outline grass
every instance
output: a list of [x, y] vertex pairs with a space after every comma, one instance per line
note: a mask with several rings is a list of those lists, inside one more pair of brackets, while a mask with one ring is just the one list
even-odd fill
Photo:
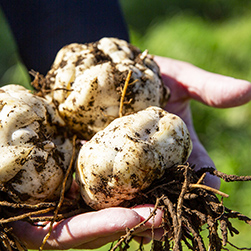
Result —
[[[148, 49], [150, 53], [186, 61], [209, 71], [251, 81], [251, 15], [247, 12], [248, 8], [239, 6], [237, 2], [233, 0], [228, 3], [237, 5], [235, 12], [223, 5], [223, 1], [211, 1], [214, 6], [218, 6], [217, 13], [221, 13], [217, 17], [213, 16], [212, 10], [205, 11], [199, 4], [209, 4], [209, 1], [187, 1], [183, 10], [180, 0], [176, 6], [173, 0], [165, 10], [166, 1], [162, 1], [161, 8], [151, 6], [150, 1], [130, 0], [121, 0], [130, 29], [131, 42], [143, 50]], [[251, 103], [240, 107], [228, 109], [213, 109], [192, 100], [191, 104], [192, 108], [195, 127], [200, 139], [219, 170], [229, 174], [246, 175], [251, 175], [250, 163], [251, 159], [251, 149], [250, 145], [251, 135]], [[29, 81], [28, 73], [21, 64], [15, 51], [15, 45], [7, 27], [0, 15], [0, 80], [1, 84], [12, 82], [28, 85]], [[230, 197], [225, 200], [225, 205], [233, 209], [241, 212], [251, 217], [251, 202], [249, 194], [251, 194], [251, 183], [226, 183], [222, 182], [221, 191], [228, 193]], [[236, 222], [237, 228], [242, 232], [231, 241], [239, 247], [251, 247], [250, 227]], [[144, 17], [143, 8], [148, 11], [150, 18], [146, 17], [147, 22], [143, 22]], [[103, 251], [108, 249], [109, 245], [96, 250]], [[191, 3], [197, 4], [194, 11]]]
[[20, 84], [28, 88], [29, 88], [30, 78], [27, 69], [23, 66], [18, 55], [16, 45], [13, 38], [12, 34], [6, 21], [3, 14], [0, 8], [0, 86], [7, 85], [5, 84], [13, 83]]

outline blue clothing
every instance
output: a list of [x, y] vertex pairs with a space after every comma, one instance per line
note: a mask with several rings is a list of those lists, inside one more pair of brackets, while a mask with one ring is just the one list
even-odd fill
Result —
[[105, 36], [110, 37], [114, 37], [129, 40], [127, 28], [119, 4], [118, 0], [27, 0], [0, 0], [1, 7], [9, 23], [15, 38], [19, 51], [21, 57], [28, 70], [32, 69], [45, 75], [50, 68], [58, 51], [65, 45], [76, 42], [79, 43], [94, 42]]

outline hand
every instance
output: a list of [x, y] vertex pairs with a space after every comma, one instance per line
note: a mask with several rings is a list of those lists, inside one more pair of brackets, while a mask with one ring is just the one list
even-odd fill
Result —
[[[190, 99], [194, 99], [212, 107], [225, 108], [239, 106], [248, 102], [251, 100], [251, 85], [248, 81], [240, 80], [208, 72], [198, 68], [188, 63], [163, 57], [155, 56], [154, 58], [160, 68], [164, 84], [170, 88], [171, 96], [166, 108], [166, 110], [179, 116], [183, 119], [189, 129], [193, 144], [193, 150], [189, 159], [189, 163], [196, 165], [196, 169], [203, 167], [209, 167], [207, 166], [216, 167], [199, 140], [194, 129], [192, 119], [189, 102]], [[208, 174], [205, 179], [206, 184], [212, 187], [219, 189], [220, 185], [220, 180], [216, 177]]]
[[[213, 162], [200, 142], [197, 136], [193, 126], [189, 102], [190, 99], [194, 99], [213, 107], [219, 107], [221, 108], [239, 106], [251, 100], [251, 86], [249, 82], [243, 80], [239, 80], [207, 72], [189, 64], [184, 62], [156, 56], [154, 60], [159, 64], [164, 83], [171, 89], [171, 97], [166, 108], [170, 112], [179, 115], [186, 123], [190, 132], [193, 143], [193, 150], [188, 162], [195, 164], [197, 169], [207, 166], [215, 167]], [[55, 224], [53, 228], [53, 232], [46, 245], [45, 248], [50, 249], [67, 249], [71, 248], [88, 249], [97, 248], [107, 243], [118, 239], [121, 235], [125, 234], [126, 228], [131, 228], [138, 224], [147, 218], [153, 208], [150, 204], [131, 209], [127, 208], [111, 208], [98, 211], [81, 214]], [[25, 222], [16, 222], [12, 224], [15, 232], [22, 241], [24, 241], [28, 248], [38, 249], [48, 231], [49, 224], [45, 228], [33, 226]], [[162, 211], [158, 209], [154, 220], [150, 220], [146, 225], [135, 232], [136, 239], [143, 237], [146, 241], [151, 239], [152, 235], [151, 229], [154, 222], [155, 234], [155, 238], [160, 239], [164, 231], [159, 228], [162, 220]], [[206, 180], [206, 184], [219, 189], [220, 183], [219, 179], [213, 176], [207, 175]]]
[[[132, 209], [116, 207], [93, 212], [83, 213], [59, 222], [53, 225], [53, 231], [49, 239], [43, 249], [68, 249], [72, 248], [85, 249], [94, 249], [102, 246], [106, 244], [117, 240], [126, 233], [126, 230], [134, 227], [146, 219], [147, 219], [154, 207], [153, 205], [141, 205]], [[14, 230], [14, 232], [19, 238], [25, 244], [27, 248], [38, 250], [42, 243], [44, 237], [48, 232], [50, 223], [45, 227], [40, 227], [34, 226], [26, 222], [18, 221], [11, 224]], [[145, 243], [149, 242], [152, 238], [152, 223], [155, 229], [154, 234], [155, 239], [160, 240], [163, 234], [163, 229], [159, 228], [162, 221], [162, 211], [158, 209], [154, 218], [151, 218], [146, 224], [135, 231], [134, 235], [136, 240], [141, 241], [142, 237]], [[72, 187], [68, 193], [68, 197], [72, 199], [79, 194], [78, 186], [74, 181]]]

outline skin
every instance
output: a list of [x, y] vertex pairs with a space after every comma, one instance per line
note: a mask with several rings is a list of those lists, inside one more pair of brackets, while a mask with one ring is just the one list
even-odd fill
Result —
[[[251, 83], [247, 81], [232, 78], [213, 73], [211, 73], [196, 67], [188, 63], [167, 58], [155, 56], [155, 60], [160, 67], [164, 83], [170, 88], [171, 96], [166, 108], [166, 110], [179, 116], [183, 119], [187, 126], [193, 143], [193, 149], [188, 162], [196, 165], [196, 169], [209, 166], [214, 168], [215, 166], [205, 149], [199, 140], [194, 128], [192, 118], [189, 102], [192, 99], [196, 100], [205, 104], [206, 105], [217, 108], [229, 108], [243, 105], [251, 100]], [[216, 177], [209, 175], [207, 175], [205, 179], [205, 183], [210, 186], [219, 189], [220, 185], [220, 180]]]
[[[251, 85], [248, 81], [236, 79], [207, 72], [192, 65], [187, 63], [166, 58], [156, 56], [154, 60], [159, 64], [164, 83], [170, 88], [172, 94], [167, 106], [166, 110], [180, 116], [186, 123], [190, 132], [193, 143], [193, 150], [189, 160], [190, 164], [195, 164], [197, 169], [207, 166], [215, 166], [213, 162], [200, 142], [193, 127], [192, 117], [189, 104], [190, 99], [194, 99], [209, 106], [219, 108], [225, 108], [243, 105], [251, 100]], [[98, 211], [81, 214], [55, 224], [52, 234], [44, 249], [67, 249], [71, 248], [90, 249], [99, 247], [109, 242], [116, 240], [125, 233], [126, 229], [133, 227], [147, 218], [154, 205], [142, 205], [132, 209], [126, 208], [110, 208]], [[25, 242], [28, 248], [38, 249], [41, 244], [43, 237], [47, 234], [48, 228], [35, 227], [23, 222], [16, 222], [13, 225], [17, 235]], [[162, 214], [161, 210], [158, 210], [154, 220], [151, 220], [144, 226], [135, 233], [135, 239], [140, 241], [143, 236], [145, 242], [149, 241], [152, 235], [151, 231], [152, 223], [154, 224], [155, 232], [155, 238], [159, 240], [163, 232], [160, 228]], [[219, 189], [220, 180], [207, 174], [206, 179], [206, 184]], [[72, 196], [78, 192], [78, 187], [74, 184], [69, 194]]]

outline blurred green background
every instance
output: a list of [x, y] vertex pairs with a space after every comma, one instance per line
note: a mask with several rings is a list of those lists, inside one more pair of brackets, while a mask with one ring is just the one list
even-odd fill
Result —
[[[251, 81], [251, 0], [120, 0], [130, 30], [131, 42], [143, 50], [148, 49], [151, 54], [165, 56], [189, 62], [199, 67], [209, 71]], [[251, 175], [251, 169], [250, 165], [251, 159], [251, 104], [229, 109], [216, 109], [208, 107], [192, 100], [191, 104], [195, 127], [200, 139], [219, 170], [229, 174], [244, 175]], [[26, 69], [22, 65], [16, 52], [15, 44], [7, 25], [0, 12], [0, 84], [13, 83], [18, 83], [29, 86], [29, 76]], [[232, 183], [222, 182], [221, 190], [231, 196], [224, 200], [225, 205], [230, 208], [241, 212], [251, 217], [251, 183], [238, 182]], [[232, 243], [240, 247], [251, 247], [251, 240], [250, 235], [251, 227], [237, 221], [232, 221], [241, 234], [229, 239]], [[98, 250], [108, 250], [109, 245]], [[131, 250], [137, 249], [134, 244]], [[207, 234], [205, 230], [205, 239]], [[148, 245], [145, 250], [149, 249]]]

